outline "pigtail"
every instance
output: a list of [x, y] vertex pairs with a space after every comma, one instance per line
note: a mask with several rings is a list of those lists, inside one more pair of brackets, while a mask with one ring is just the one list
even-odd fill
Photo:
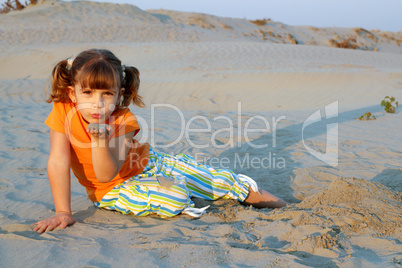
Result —
[[68, 95], [68, 91], [67, 87], [72, 86], [71, 81], [71, 72], [68, 70], [67, 65], [68, 60], [62, 60], [55, 66], [52, 72], [52, 80], [50, 86], [50, 93], [48, 98], [46, 101], [49, 103], [53, 102], [51, 101], [58, 102], [70, 102], [70, 99]]
[[121, 102], [121, 105], [126, 107], [130, 105], [131, 102], [136, 105], [140, 107], [145, 107], [145, 105], [142, 100], [142, 98], [138, 93], [140, 82], [139, 74], [140, 76], [140, 74], [137, 68], [130, 66], [124, 66], [122, 81], [122, 87], [126, 89], [125, 90], [123, 94], [123, 98]]

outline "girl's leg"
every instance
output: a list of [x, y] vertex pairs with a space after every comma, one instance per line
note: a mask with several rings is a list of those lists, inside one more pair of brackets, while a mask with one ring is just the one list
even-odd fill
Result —
[[103, 197], [101, 201], [94, 204], [98, 207], [118, 211], [124, 214], [132, 213], [137, 216], [144, 216], [154, 212], [161, 217], [172, 217], [180, 213], [187, 208], [195, 207], [193, 202], [190, 198], [192, 193], [187, 189], [187, 182], [183, 179], [179, 179], [169, 178], [172, 180], [162, 181], [158, 178], [165, 175], [162, 170], [164, 156], [154, 152], [151, 147], [149, 155], [149, 162], [142, 173], [129, 179], [121, 184], [118, 185]]
[[180, 213], [186, 208], [195, 206], [190, 198], [190, 194], [184, 182], [177, 181], [168, 187], [163, 187], [156, 177], [134, 177], [129, 180], [115, 187], [113, 190], [106, 194], [100, 202], [94, 204], [99, 207], [118, 211], [124, 214], [132, 213], [137, 216], [145, 216], [151, 213], [155, 213], [162, 217], [172, 217]]
[[191, 192], [191, 196], [201, 198], [206, 200], [227, 199], [234, 199], [243, 202], [246, 198], [249, 192], [248, 189], [249, 185], [239, 180], [236, 174], [229, 170], [221, 169], [215, 169], [206, 165], [196, 162], [195, 159], [188, 155], [181, 154], [174, 157], [170, 156], [170, 162], [174, 161], [174, 163], [168, 171], [170, 176], [178, 178], [184, 178], [187, 182], [187, 187]]
[[222, 169], [215, 170], [214, 168], [198, 163], [190, 156], [182, 154], [174, 157], [175, 163], [170, 171], [173, 176], [185, 176], [187, 180], [187, 186], [191, 191], [193, 196], [209, 200], [215, 200], [219, 198], [228, 199], [235, 199], [247, 205], [252, 205], [259, 208], [269, 207], [270, 208], [279, 208], [285, 206], [287, 203], [283, 200], [275, 196], [264, 190], [259, 189], [259, 192], [254, 192], [247, 183], [240, 181], [237, 175], [231, 171]]

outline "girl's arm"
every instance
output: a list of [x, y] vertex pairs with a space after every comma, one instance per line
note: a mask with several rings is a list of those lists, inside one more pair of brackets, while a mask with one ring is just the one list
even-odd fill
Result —
[[121, 169], [125, 161], [133, 139], [134, 133], [133, 131], [119, 137], [114, 138], [109, 141], [108, 137], [111, 129], [110, 126], [103, 124], [89, 124], [87, 131], [91, 134], [92, 144], [92, 159], [94, 171], [99, 182], [108, 182], [116, 176]]
[[70, 155], [70, 143], [64, 134], [51, 130], [50, 131], [50, 141], [51, 147], [47, 167], [48, 177], [52, 192], [55, 207], [56, 215], [42, 221], [37, 222], [34, 230], [41, 234], [45, 231], [50, 231], [57, 227], [63, 228], [74, 223], [74, 220], [71, 213], [71, 207], [70, 200], [71, 202], [70, 177], [70, 164], [71, 160]]

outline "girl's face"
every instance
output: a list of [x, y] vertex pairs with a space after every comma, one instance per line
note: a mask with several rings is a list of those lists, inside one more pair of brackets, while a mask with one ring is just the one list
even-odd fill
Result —
[[84, 119], [89, 123], [104, 123], [110, 116], [113, 112], [119, 100], [121, 95], [124, 91], [124, 89], [97, 89], [81, 88], [81, 85], [78, 84], [73, 87], [69, 87], [69, 96], [71, 101], [76, 104], [77, 107]]

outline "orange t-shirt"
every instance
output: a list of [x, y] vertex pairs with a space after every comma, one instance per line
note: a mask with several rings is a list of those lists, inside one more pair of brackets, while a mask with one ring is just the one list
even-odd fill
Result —
[[[71, 168], [73, 172], [78, 179], [79, 183], [85, 187], [89, 198], [94, 202], [100, 201], [103, 196], [119, 184], [133, 176], [140, 174], [148, 163], [149, 151], [150, 147], [148, 143], [140, 143], [134, 138], [124, 164], [117, 176], [107, 183], [100, 183], [97, 179], [93, 168], [91, 142], [90, 134], [85, 131], [89, 123], [84, 120], [81, 114], [73, 103], [67, 103], [55, 102], [52, 110], [45, 122], [52, 130], [65, 134], [70, 142], [71, 160]], [[113, 112], [105, 123], [110, 125], [113, 130], [109, 139], [121, 136], [133, 131], [137, 134], [140, 129], [135, 116], [128, 108]]]

